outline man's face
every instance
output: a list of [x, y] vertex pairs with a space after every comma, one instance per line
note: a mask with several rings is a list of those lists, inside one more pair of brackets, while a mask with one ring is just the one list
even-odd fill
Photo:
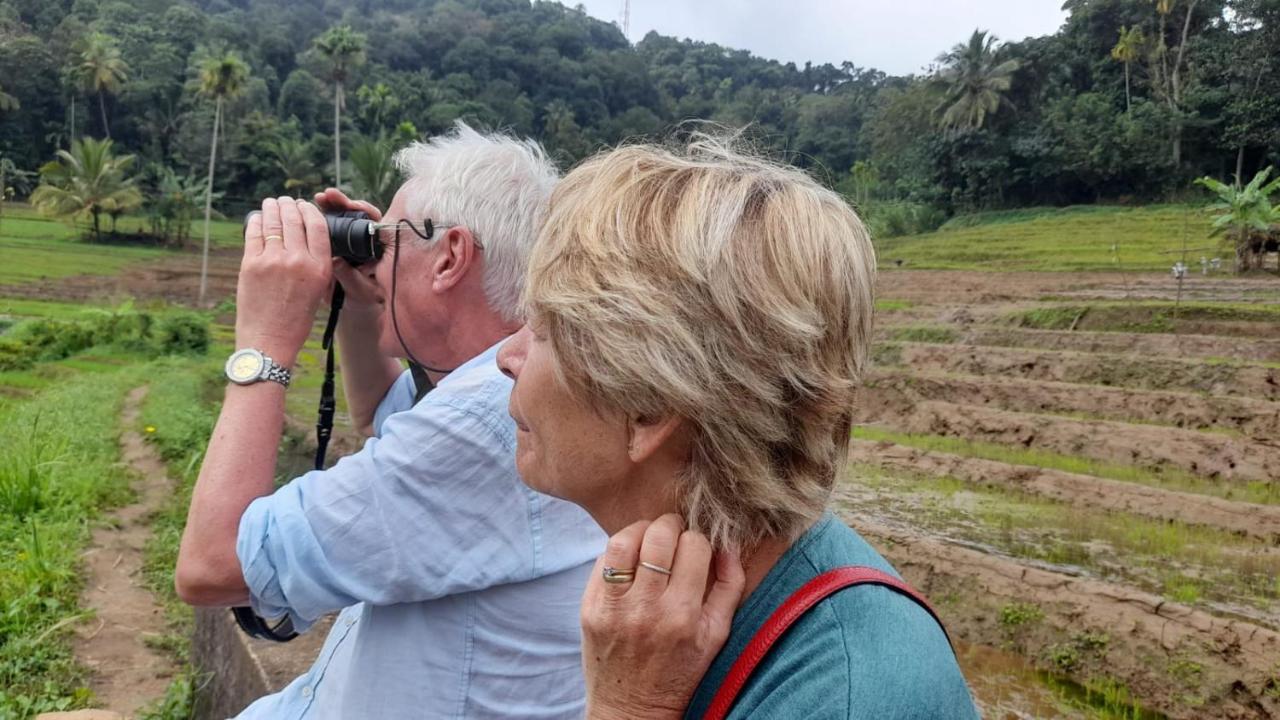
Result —
[[[377, 301], [380, 307], [379, 351], [389, 356], [404, 358], [405, 352], [396, 334], [391, 311], [393, 266], [396, 274], [395, 306], [400, 332], [409, 348], [420, 358], [432, 354], [424, 344], [435, 334], [430, 331], [434, 324], [431, 279], [430, 271], [435, 250], [408, 228], [402, 225], [397, 232], [396, 228], [388, 227], [380, 230], [385, 253], [373, 268], [378, 291]], [[407, 213], [408, 192], [405, 185], [398, 191], [383, 218], [383, 222], [389, 224], [408, 221], [421, 230], [423, 218], [410, 218]], [[397, 265], [396, 252], [400, 254]]]

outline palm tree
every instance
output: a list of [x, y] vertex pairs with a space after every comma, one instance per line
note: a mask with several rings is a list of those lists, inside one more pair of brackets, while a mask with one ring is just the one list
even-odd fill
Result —
[[1256, 239], [1272, 231], [1274, 225], [1280, 225], [1280, 204], [1273, 206], [1270, 200], [1271, 194], [1280, 190], [1280, 176], [1269, 183], [1265, 182], [1274, 168], [1267, 167], [1257, 173], [1251, 181], [1242, 188], [1206, 176], [1196, 180], [1195, 184], [1201, 185], [1217, 195], [1219, 201], [1209, 206], [1209, 210], [1218, 213], [1212, 225], [1214, 235], [1227, 233], [1231, 237], [1235, 248], [1237, 272], [1249, 270], [1258, 244]]
[[334, 99], [334, 144], [335, 186], [341, 186], [341, 176], [340, 125], [341, 111], [345, 103], [344, 86], [350, 68], [362, 63], [366, 39], [364, 35], [354, 32], [348, 25], [332, 27], [315, 41], [318, 50], [330, 60], [330, 74], [335, 86]]
[[280, 136], [270, 143], [269, 148], [274, 158], [276, 168], [284, 175], [284, 189], [298, 198], [310, 188], [317, 186], [322, 182], [320, 175], [311, 159], [307, 145], [295, 137], [289, 136]]
[[945, 89], [944, 99], [938, 107], [940, 114], [940, 126], [953, 132], [981, 129], [988, 116], [994, 114], [1002, 104], [1009, 104], [1004, 94], [1010, 89], [1013, 74], [1020, 66], [1016, 60], [999, 60], [995, 36], [988, 36], [985, 31], [975, 30], [966, 44], [958, 44], [937, 59], [945, 66], [935, 78]]
[[110, 133], [105, 104], [105, 94], [116, 94], [128, 76], [129, 68], [111, 38], [101, 33], [93, 33], [87, 37], [84, 47], [80, 54], [76, 72], [81, 85], [87, 92], [97, 93], [99, 102], [104, 135], [110, 139]]
[[355, 175], [354, 182], [356, 191], [360, 197], [366, 198], [377, 207], [384, 210], [389, 206], [399, 184], [399, 174], [393, 159], [393, 151], [390, 141], [383, 137], [376, 139], [363, 139], [355, 143], [351, 150], [351, 160]]
[[363, 85], [358, 89], [357, 94], [365, 118], [368, 123], [369, 132], [383, 133], [387, 130], [387, 126], [392, 114], [400, 107], [400, 101], [387, 83], [379, 82], [373, 86]]
[[199, 65], [199, 94], [215, 101], [215, 116], [212, 130], [207, 185], [205, 199], [205, 214], [201, 272], [198, 299], [198, 303], [203, 305], [207, 288], [207, 279], [210, 226], [212, 210], [213, 184], [219, 126], [222, 122], [224, 102], [241, 94], [248, 79], [249, 67], [234, 51], [226, 51], [219, 54], [208, 55]]
[[1113, 59], [1123, 63], [1125, 74], [1126, 108], [1127, 112], [1131, 111], [1130, 75], [1130, 67], [1132, 62], [1141, 56], [1142, 47], [1145, 43], [1145, 38], [1140, 27], [1136, 25], [1130, 28], [1121, 27], [1119, 33], [1119, 40], [1110, 53]]
[[73, 142], [70, 151], [62, 150], [57, 151], [58, 159], [44, 165], [40, 170], [42, 183], [31, 195], [31, 203], [43, 214], [54, 217], [74, 219], [87, 214], [91, 216], [95, 238], [100, 240], [100, 213], [117, 214], [139, 207], [143, 196], [128, 172], [134, 161], [133, 155], [115, 156], [112, 152], [112, 140], [86, 138]]

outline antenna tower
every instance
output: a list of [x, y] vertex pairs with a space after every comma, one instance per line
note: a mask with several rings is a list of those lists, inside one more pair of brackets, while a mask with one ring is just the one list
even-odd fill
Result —
[[624, 0], [623, 5], [621, 28], [625, 38], [629, 41], [630, 37], [629, 27], [630, 25], [630, 12], [631, 4], [630, 0]]

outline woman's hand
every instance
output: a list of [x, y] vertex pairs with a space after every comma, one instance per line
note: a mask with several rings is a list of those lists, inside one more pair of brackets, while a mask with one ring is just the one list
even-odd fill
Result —
[[[587, 694], [587, 718], [594, 720], [681, 718], [705, 672], [728, 638], [732, 619], [743, 594], [745, 579], [739, 557], [731, 552], [714, 553], [705, 536], [685, 529], [679, 516], [670, 513], [655, 520], [638, 522], [613, 535], [588, 584], [581, 609], [583, 632], [583, 657]], [[633, 581], [606, 582], [606, 567], [621, 573], [634, 572]], [[670, 571], [653, 570], [642, 563]]]

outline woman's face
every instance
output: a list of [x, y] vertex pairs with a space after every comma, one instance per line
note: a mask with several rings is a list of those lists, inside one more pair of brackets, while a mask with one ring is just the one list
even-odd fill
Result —
[[627, 494], [629, 476], [633, 469], [628, 453], [629, 433], [626, 418], [621, 414], [601, 413], [573, 396], [556, 377], [556, 359], [550, 343], [539, 334], [536, 323], [525, 326], [502, 346], [498, 355], [499, 368], [515, 381], [509, 403], [509, 411], [517, 427], [516, 465], [523, 481], [533, 489], [580, 505], [600, 521], [615, 513], [618, 504]]

